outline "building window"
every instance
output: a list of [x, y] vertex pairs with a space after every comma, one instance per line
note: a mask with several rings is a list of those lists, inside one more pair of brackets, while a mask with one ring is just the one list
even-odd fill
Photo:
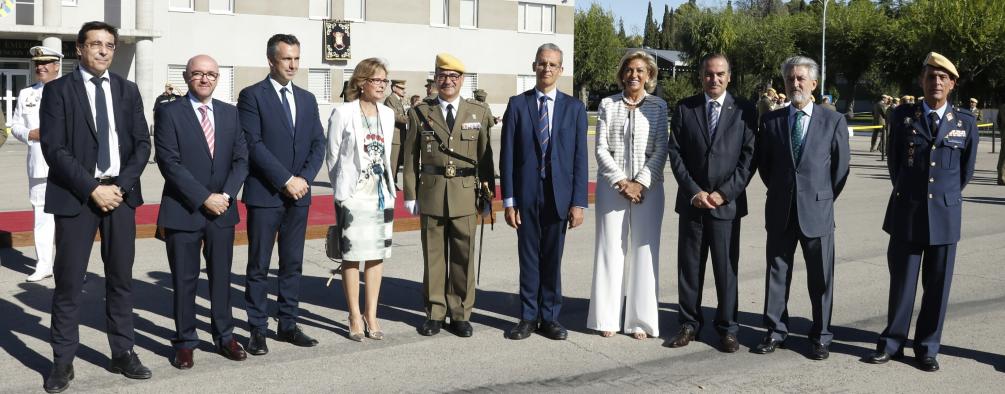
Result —
[[234, 0], [210, 0], [209, 7], [209, 12], [216, 14], [234, 14]]
[[353, 21], [365, 21], [365, 0], [345, 0], [344, 9], [345, 19]]
[[185, 65], [178, 65], [168, 65], [167, 81], [165, 82], [172, 84], [174, 88], [175, 94], [182, 95], [187, 94], [187, 86], [186, 81], [183, 75], [186, 67]]
[[309, 7], [309, 19], [329, 19], [331, 15], [330, 8], [330, 0], [310, 0]]
[[[473, 91], [478, 89], [478, 79], [477, 74], [473, 73], [468, 74], [463, 74], [464, 81], [460, 89], [460, 97], [465, 99], [470, 98], [474, 98]], [[434, 79], [434, 85], [435, 83], [435, 76], [434, 72], [429, 72], [427, 79]]]
[[331, 81], [329, 69], [309, 69], [308, 78], [308, 91], [314, 94], [318, 102], [323, 104], [331, 102]]
[[[213, 98], [228, 103], [234, 103], [233, 67], [227, 66], [219, 66], [219, 74], [216, 87], [213, 94]], [[181, 65], [174, 64], [168, 66], [167, 82], [174, 86], [176, 94], [183, 95], [187, 94], [187, 85], [184, 77], [185, 65]]]
[[478, 28], [478, 0], [460, 0], [460, 27], [465, 28]]
[[536, 75], [517, 75], [517, 82], [516, 90], [517, 94], [519, 94], [529, 90], [535, 88], [536, 84]]
[[169, 0], [168, 7], [169, 11], [192, 12], [194, 11], [194, 0]]
[[69, 59], [64, 59], [61, 64], [60, 76], [68, 74], [72, 72], [76, 69], [78, 62], [77, 60]]
[[430, 0], [430, 25], [435, 26], [440, 26], [442, 27], [447, 26], [448, 20], [448, 6], [449, 0]]
[[78, 6], [78, 0], [62, 0], [62, 5], [65, 6]]
[[518, 6], [518, 30], [522, 32], [545, 33], [554, 33], [554, 24], [555, 6], [546, 4], [524, 3], [520, 2]]
[[20, 25], [34, 25], [35, 0], [15, 0], [15, 24]]

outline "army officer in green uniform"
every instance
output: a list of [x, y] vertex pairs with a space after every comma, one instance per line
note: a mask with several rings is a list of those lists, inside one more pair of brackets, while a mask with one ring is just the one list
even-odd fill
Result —
[[475, 205], [480, 188], [494, 190], [494, 167], [489, 136], [491, 116], [488, 106], [473, 99], [464, 99], [459, 96], [465, 69], [462, 62], [450, 54], [442, 53], [436, 56], [435, 81], [438, 97], [425, 99], [409, 111], [409, 125], [403, 149], [405, 162], [403, 180], [406, 210], [420, 215], [421, 237], [424, 261], [424, 297], [427, 319], [418, 330], [421, 335], [430, 336], [438, 333], [449, 315], [450, 321], [448, 328], [459, 337], [471, 337], [472, 329], [469, 320], [475, 299], [476, 264], [473, 260], [475, 233], [479, 211], [487, 213], [491, 207]]

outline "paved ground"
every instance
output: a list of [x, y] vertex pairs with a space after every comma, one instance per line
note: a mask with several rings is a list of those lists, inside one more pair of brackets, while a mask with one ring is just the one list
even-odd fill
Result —
[[[486, 234], [486, 248], [472, 338], [462, 339], [445, 332], [433, 338], [419, 337], [414, 328], [422, 322], [421, 267], [418, 232], [396, 233], [394, 256], [386, 264], [379, 315], [388, 339], [358, 343], [345, 339], [347, 313], [338, 279], [325, 287], [332, 264], [324, 257], [322, 240], [307, 241], [301, 310], [303, 329], [320, 340], [320, 346], [304, 350], [270, 340], [271, 354], [236, 364], [211, 352], [205, 281], [198, 297], [202, 343], [193, 370], [179, 371], [169, 365], [171, 333], [170, 277], [163, 245], [152, 239], [138, 240], [135, 273], [137, 351], [155, 375], [150, 381], [132, 381], [106, 371], [108, 347], [104, 334], [102, 266], [97, 251], [92, 252], [81, 331], [82, 341], [71, 390], [78, 392], [163, 392], [180, 390], [203, 392], [426, 392], [433, 391], [528, 392], [533, 391], [590, 392], [1000, 392], [1005, 379], [1005, 337], [1000, 334], [1005, 321], [1005, 271], [1000, 269], [1005, 239], [1005, 187], [994, 186], [993, 166], [998, 156], [990, 154], [990, 143], [982, 143], [975, 181], [965, 190], [964, 225], [940, 361], [944, 370], [935, 374], [920, 372], [911, 364], [897, 361], [878, 367], [861, 362], [885, 324], [888, 281], [885, 253], [888, 238], [880, 229], [890, 186], [878, 156], [867, 152], [867, 137], [853, 137], [852, 177], [837, 203], [837, 258], [832, 357], [823, 363], [805, 358], [810, 346], [803, 335], [809, 328], [805, 270], [797, 263], [790, 305], [794, 334], [789, 348], [767, 356], [748, 353], [760, 338], [764, 287], [763, 185], [756, 179], [749, 188], [752, 214], [744, 220], [740, 272], [740, 353], [724, 355], [713, 348], [717, 335], [705, 329], [700, 343], [673, 350], [661, 346], [663, 339], [636, 340], [624, 335], [603, 339], [585, 329], [593, 263], [594, 217], [589, 211], [583, 228], [570, 231], [563, 272], [565, 299], [561, 321], [572, 331], [568, 341], [556, 342], [537, 336], [516, 343], [502, 337], [518, 315], [516, 233], [503, 225]], [[0, 392], [39, 392], [52, 352], [47, 344], [52, 281], [30, 284], [22, 282], [34, 261], [32, 248], [0, 249]], [[660, 266], [661, 331], [666, 337], [676, 331], [676, 216], [668, 199]], [[28, 209], [23, 174], [24, 145], [10, 144], [0, 149], [0, 210]], [[247, 249], [236, 247], [232, 290], [235, 317], [242, 321], [235, 332], [243, 339], [247, 336], [242, 296]], [[143, 178], [148, 201], [157, 201], [160, 180], [152, 165]], [[704, 295], [706, 320], [711, 322], [716, 295], [709, 277]], [[674, 196], [676, 185], [669, 181], [666, 195]]]

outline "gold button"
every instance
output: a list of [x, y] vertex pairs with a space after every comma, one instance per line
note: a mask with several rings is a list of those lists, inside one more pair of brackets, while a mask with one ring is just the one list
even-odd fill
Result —
[[454, 149], [452, 148], [449, 149], [450, 151], [454, 151]]
[[930, 163], [930, 166], [934, 167], [936, 164], [934, 161]]
[[934, 183], [934, 178], [930, 178], [929, 181], [930, 183]]
[[932, 199], [933, 198], [933, 194], [929, 193], [928, 196], [929, 199]]
[[448, 161], [448, 164], [453, 164], [453, 162], [452, 161]]
[[453, 138], [451, 137], [449, 137], [449, 140], [453, 140]]

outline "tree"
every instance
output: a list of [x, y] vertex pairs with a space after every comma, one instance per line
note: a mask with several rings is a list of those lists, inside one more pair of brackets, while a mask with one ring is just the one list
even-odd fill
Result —
[[618, 38], [622, 41], [620, 42], [625, 43], [627, 38], [626, 31], [625, 33], [623, 18], [619, 18], [618, 25]]
[[665, 9], [663, 15], [662, 24], [660, 28], [660, 48], [667, 49], [674, 48], [673, 38], [674, 34], [673, 12], [669, 7], [669, 5], [665, 5]]
[[615, 80], [617, 64], [621, 54], [622, 43], [614, 29], [614, 19], [613, 12], [605, 10], [595, 3], [586, 11], [576, 11], [574, 18], [575, 33], [574, 38], [574, 83], [578, 91], [578, 95], [581, 100], [587, 100], [589, 89], [604, 89]]
[[658, 28], [656, 25], [653, 15], [652, 5], [651, 0], [648, 4], [648, 9], [645, 23], [643, 39], [643, 45], [652, 48], [656, 48], [660, 46], [660, 40]]

